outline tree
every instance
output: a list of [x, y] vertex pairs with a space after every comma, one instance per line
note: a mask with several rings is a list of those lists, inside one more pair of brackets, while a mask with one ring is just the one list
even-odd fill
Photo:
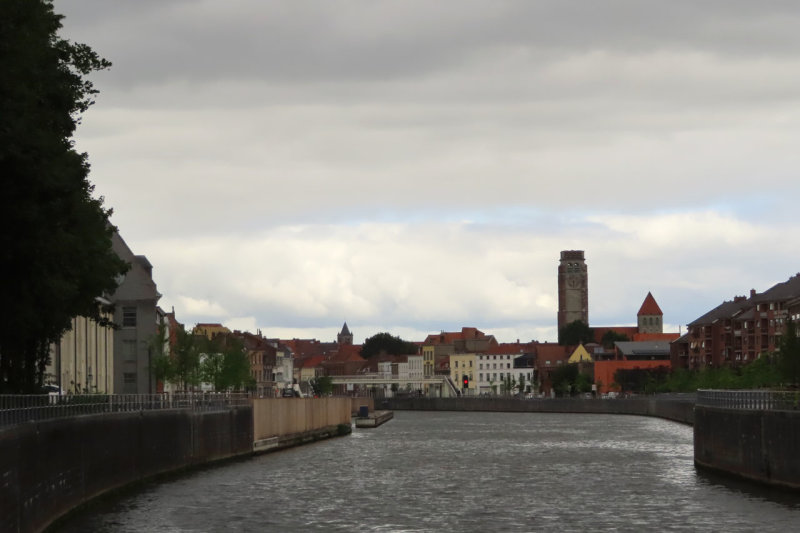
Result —
[[628, 336], [624, 334], [621, 334], [613, 330], [609, 330], [603, 335], [601, 339], [601, 343], [604, 348], [609, 349], [613, 348], [616, 342], [624, 342], [630, 340]]
[[525, 376], [524, 374], [520, 374], [519, 377], [519, 393], [522, 394], [526, 392], [525, 387], [526, 383]]
[[800, 343], [797, 337], [796, 327], [793, 321], [789, 318], [786, 323], [785, 331], [781, 338], [779, 345], [778, 367], [784, 383], [796, 386], [800, 384]]
[[585, 344], [593, 341], [593, 334], [592, 330], [587, 324], [580, 320], [576, 320], [568, 324], [559, 331], [559, 345], [572, 345]]
[[399, 336], [393, 336], [387, 332], [383, 332], [366, 339], [361, 349], [361, 356], [366, 359], [382, 353], [394, 355], [415, 354], [418, 352], [417, 346], [413, 343], [402, 340]]
[[215, 391], [239, 390], [251, 386], [253, 381], [250, 370], [250, 363], [243, 342], [238, 338], [228, 335], [220, 335], [209, 341], [202, 336], [204, 346], [200, 366], [200, 374], [203, 381], [212, 385]]
[[164, 349], [167, 344], [167, 330], [166, 326], [163, 322], [158, 324], [156, 332], [150, 340], [149, 345], [150, 351], [152, 355], [151, 360], [151, 373], [156, 380], [165, 383], [174, 381], [175, 373], [175, 367], [173, 359], [166, 353]]
[[83, 112], [92, 104], [96, 91], [86, 77], [92, 71], [108, 68], [110, 64], [85, 45], [68, 42], [58, 36], [62, 17], [55, 14], [50, 0], [3, 0], [0, 4], [0, 97], [0, 173], [4, 187], [0, 196], [0, 237], [3, 314], [0, 324], [0, 393], [30, 393], [39, 390], [49, 358], [49, 345], [57, 341], [70, 326], [71, 319], [79, 315], [89, 317], [104, 325], [111, 325], [102, 312], [107, 310], [97, 299], [116, 290], [117, 278], [127, 271], [128, 265], [113, 253], [111, 237], [115, 229], [109, 222], [111, 211], [104, 208], [102, 198], [92, 198], [93, 187], [88, 180], [89, 165], [86, 154], [75, 152], [71, 138]]
[[578, 364], [568, 364], [557, 367], [551, 374], [551, 380], [552, 386], [558, 395], [563, 396], [569, 396], [575, 389], [575, 385], [578, 375]]
[[313, 378], [309, 381], [312, 391], [314, 395], [320, 397], [328, 395], [333, 392], [333, 382], [332, 377], [328, 376], [320, 376]]
[[205, 340], [203, 337], [198, 337], [180, 328], [177, 332], [175, 345], [173, 349], [173, 370], [172, 378], [182, 390], [187, 391], [199, 385], [200, 381], [200, 358], [201, 348], [200, 344]]

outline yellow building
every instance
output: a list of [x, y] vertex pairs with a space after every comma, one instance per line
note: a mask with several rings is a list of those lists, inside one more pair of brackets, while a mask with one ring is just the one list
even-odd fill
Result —
[[[449, 356], [450, 364], [450, 377], [458, 389], [463, 391], [464, 394], [469, 395], [475, 394], [477, 387], [477, 383], [475, 379], [476, 357], [476, 353], [463, 353], [461, 354], [452, 354]], [[468, 384], [465, 389], [464, 382], [465, 376], [468, 380]]]
[[431, 345], [422, 347], [424, 377], [428, 377], [433, 376], [435, 371], [435, 346]]

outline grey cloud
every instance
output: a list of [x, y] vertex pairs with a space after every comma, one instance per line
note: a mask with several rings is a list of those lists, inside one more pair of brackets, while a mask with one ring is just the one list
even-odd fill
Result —
[[68, 28], [117, 63], [116, 83], [126, 85], [178, 79], [198, 81], [221, 78], [291, 82], [398, 80], [441, 70], [461, 68], [485, 53], [498, 58], [525, 49], [535, 56], [537, 66], [555, 58], [600, 50], [642, 54], [661, 50], [700, 51], [722, 56], [794, 54], [800, 43], [796, 30], [800, 12], [791, 2], [565, 2], [339, 2], [195, 2], [183, 1], [163, 2], [85, 1], [61, 1], [56, 7], [66, 13]]

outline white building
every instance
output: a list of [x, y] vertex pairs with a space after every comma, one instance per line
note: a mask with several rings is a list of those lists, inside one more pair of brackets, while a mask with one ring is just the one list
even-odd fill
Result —
[[[479, 394], [511, 394], [524, 391], [519, 390], [519, 385], [524, 383], [524, 390], [533, 383], [535, 377], [532, 359], [525, 354], [513, 353], [495, 353], [491, 354], [477, 354], [477, 388]], [[504, 390], [503, 384], [510, 378], [514, 388], [510, 393]]]

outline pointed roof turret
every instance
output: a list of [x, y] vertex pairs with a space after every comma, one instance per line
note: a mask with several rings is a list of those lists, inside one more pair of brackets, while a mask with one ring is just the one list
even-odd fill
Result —
[[663, 313], [652, 295], [649, 291], [640, 309], [637, 314], [637, 316], [648, 315], [658, 315], [663, 316]]
[[346, 322], [345, 322], [341, 331], [341, 335], [349, 335], [351, 334], [348, 327]]

